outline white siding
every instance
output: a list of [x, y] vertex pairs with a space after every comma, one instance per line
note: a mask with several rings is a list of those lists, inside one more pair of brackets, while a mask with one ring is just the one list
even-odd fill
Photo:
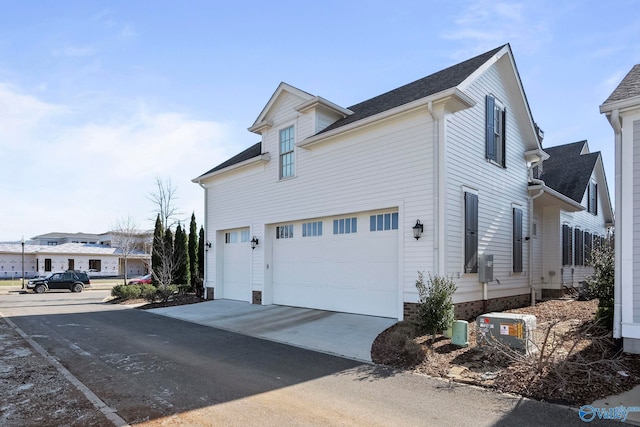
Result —
[[[524, 158], [525, 145], [514, 106], [520, 93], [510, 89], [503, 82], [508, 80], [506, 69], [500, 66], [498, 62], [492, 66], [465, 91], [477, 102], [474, 107], [449, 116], [447, 123], [446, 166], [447, 173], [446, 192], [446, 228], [447, 255], [446, 274], [454, 277], [458, 287], [455, 302], [471, 301], [482, 299], [482, 284], [477, 281], [477, 274], [464, 274], [463, 263], [464, 249], [463, 186], [478, 190], [479, 253], [494, 254], [494, 278], [500, 280], [489, 283], [489, 298], [493, 298], [528, 293], [529, 256], [527, 243], [523, 245], [523, 273], [512, 273], [512, 207], [517, 206], [523, 210], [523, 233], [528, 234], [527, 227], [529, 222], [527, 184], [527, 167]], [[486, 94], [492, 94], [507, 108], [507, 126], [506, 169], [486, 161], [485, 128], [485, 98]]]
[[[270, 225], [295, 221], [380, 209], [394, 208], [399, 211], [400, 257], [403, 267], [399, 274], [400, 292], [414, 295], [417, 271], [432, 271], [433, 249], [433, 228], [430, 217], [433, 211], [432, 170], [432, 122], [426, 109], [388, 120], [383, 124], [372, 125], [330, 142], [325, 142], [307, 149], [296, 148], [296, 177], [279, 181], [277, 149], [278, 129], [290, 125], [290, 121], [281, 124], [274, 121], [274, 126], [263, 134], [264, 151], [272, 152], [271, 161], [265, 164], [226, 173], [208, 182], [208, 236], [210, 240], [220, 230], [249, 226], [261, 243], [252, 253], [252, 281], [254, 290], [267, 290], [271, 281], [271, 236]], [[216, 276], [216, 263], [220, 262], [215, 244], [208, 254], [207, 286], [213, 286]], [[423, 238], [417, 241], [413, 238], [411, 228], [418, 218], [425, 224]], [[304, 115], [292, 123], [298, 127], [296, 143], [306, 136], [306, 130], [300, 130], [300, 123], [304, 122]], [[295, 116], [284, 111], [273, 115], [288, 120]], [[283, 103], [282, 109], [291, 108], [295, 103]], [[263, 303], [269, 303], [269, 295], [263, 295]]]

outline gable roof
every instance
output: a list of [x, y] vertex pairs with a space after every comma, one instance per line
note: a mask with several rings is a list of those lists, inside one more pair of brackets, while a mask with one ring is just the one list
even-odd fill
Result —
[[[444, 91], [458, 86], [472, 75], [505, 47], [509, 50], [510, 46], [506, 44], [415, 81], [339, 111], [344, 116], [318, 133], [318, 135], [412, 102]], [[288, 91], [310, 102], [317, 98], [310, 94], [285, 83], [282, 81], [249, 130], [256, 133], [264, 126], [270, 126], [266, 119], [269, 110], [283, 91]], [[257, 143], [237, 155], [213, 168], [192, 181], [197, 182], [215, 172], [261, 155], [261, 144]]]
[[635, 97], [640, 96], [640, 63], [634, 66], [604, 103], [607, 104], [612, 102], [619, 101]]
[[543, 172], [540, 177], [546, 185], [578, 203], [581, 203], [597, 161], [601, 156], [600, 152], [581, 154], [587, 144], [586, 140], [559, 146], [545, 148], [545, 152], [549, 154], [549, 159], [545, 160], [543, 166]]
[[454, 87], [461, 83], [482, 65], [507, 45], [504, 45], [430, 75], [347, 108], [354, 113], [337, 121], [320, 132], [323, 133], [391, 109]]

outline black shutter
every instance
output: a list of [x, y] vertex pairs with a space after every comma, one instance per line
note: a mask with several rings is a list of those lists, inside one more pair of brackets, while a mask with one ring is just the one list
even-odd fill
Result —
[[584, 244], [585, 250], [585, 265], [590, 265], [591, 260], [591, 256], [593, 248], [593, 238], [591, 233], [585, 231], [584, 236], [585, 240]]
[[574, 244], [575, 248], [574, 255], [574, 266], [578, 266], [583, 264], [583, 256], [582, 249], [583, 251], [582, 238], [582, 231], [577, 228], [574, 231]]
[[562, 265], [571, 265], [572, 257], [572, 229], [567, 225], [562, 225]]
[[506, 111], [506, 107], [505, 107], [502, 112], [502, 130], [501, 128], [502, 134], [502, 142], [501, 140], [502, 148], [502, 156], [501, 160], [502, 166], [506, 168], [506, 121], [507, 116]]
[[464, 269], [465, 273], [477, 273], [478, 236], [478, 197], [476, 194], [465, 192], [465, 260]]
[[522, 264], [523, 258], [522, 220], [523, 214], [521, 209], [517, 208], [513, 208], [513, 272], [522, 272], [523, 268]]
[[486, 97], [486, 158], [492, 160], [496, 160], [496, 150], [495, 139], [494, 124], [495, 104], [495, 100], [492, 96], [488, 95]]

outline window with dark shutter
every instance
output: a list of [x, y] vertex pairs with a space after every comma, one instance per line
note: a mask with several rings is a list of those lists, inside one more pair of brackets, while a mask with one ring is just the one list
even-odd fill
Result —
[[574, 255], [574, 265], [579, 266], [584, 265], [584, 256], [583, 249], [584, 251], [583, 239], [583, 235], [582, 230], [576, 228], [574, 231], [574, 248], [575, 246]]
[[593, 246], [593, 237], [591, 233], [585, 231], [584, 236], [584, 248], [585, 260], [584, 264], [586, 265], [590, 265]]
[[478, 235], [478, 195], [468, 192], [464, 192], [465, 202], [465, 256], [464, 273], [477, 273]]
[[512, 253], [513, 261], [513, 272], [523, 272], [523, 250], [522, 227], [522, 220], [523, 214], [522, 209], [517, 208], [513, 208], [513, 255]]
[[486, 95], [486, 158], [498, 164], [503, 167], [506, 167], [506, 108], [501, 106], [492, 95]]
[[572, 264], [572, 250], [573, 232], [572, 228], [567, 225], [562, 225], [562, 265], [566, 266]]

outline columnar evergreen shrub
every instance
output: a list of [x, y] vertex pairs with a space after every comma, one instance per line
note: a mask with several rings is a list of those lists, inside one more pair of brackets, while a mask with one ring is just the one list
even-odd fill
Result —
[[587, 282], [590, 296], [599, 300], [596, 318], [601, 324], [611, 330], [613, 329], [614, 286], [614, 253], [613, 246], [611, 241], [607, 241], [592, 251], [590, 263], [594, 269], [594, 274], [587, 278]]

